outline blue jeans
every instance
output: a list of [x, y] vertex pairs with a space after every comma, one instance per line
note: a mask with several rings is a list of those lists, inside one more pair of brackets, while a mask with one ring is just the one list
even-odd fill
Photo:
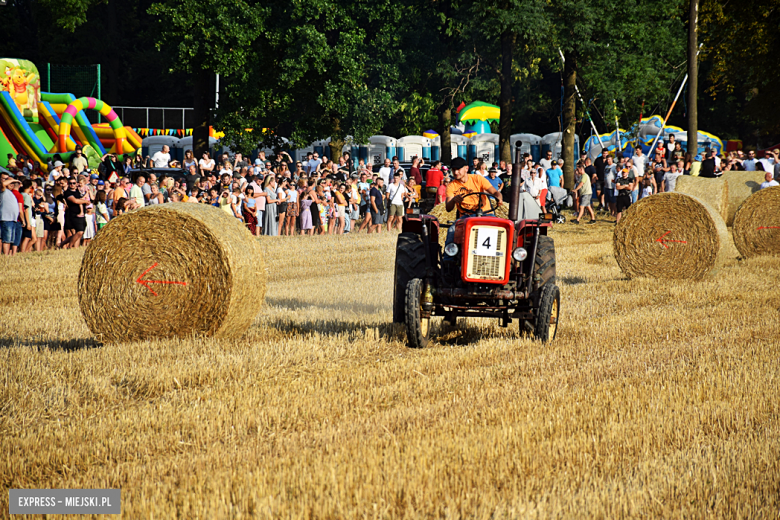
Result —
[[23, 236], [23, 227], [21, 223], [19, 222], [15, 222], [15, 232], [13, 245], [17, 247], [19, 247], [21, 243]]
[[2, 243], [13, 244], [15, 243], [15, 235], [16, 223], [11, 221], [0, 221], [0, 240]]
[[639, 190], [637, 189], [638, 190], [634, 190], [631, 192], [631, 196], [632, 204], [636, 203], [638, 198], [638, 194]]

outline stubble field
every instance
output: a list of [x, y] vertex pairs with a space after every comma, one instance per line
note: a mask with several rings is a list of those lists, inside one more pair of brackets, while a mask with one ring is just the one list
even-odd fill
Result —
[[601, 222], [595, 226], [561, 225], [554, 229], [563, 312], [557, 341], [546, 346], [489, 320], [460, 321], [457, 328], [442, 329], [434, 346], [420, 352], [405, 348], [404, 333], [390, 324], [395, 235], [263, 239], [269, 279], [266, 304], [245, 338], [233, 341], [199, 339], [95, 345], [77, 309], [76, 282], [82, 251], [47, 252], [0, 259], [0, 516], [8, 515], [8, 488], [121, 488], [124, 518], [561, 518], [777, 518], [780, 513], [780, 258], [732, 259], [717, 275], [702, 282], [627, 281], [612, 256], [612, 224]]

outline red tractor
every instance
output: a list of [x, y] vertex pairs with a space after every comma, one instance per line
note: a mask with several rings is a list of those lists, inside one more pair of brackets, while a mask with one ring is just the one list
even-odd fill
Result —
[[394, 284], [393, 322], [405, 324], [409, 346], [417, 349], [427, 346], [432, 334], [431, 317], [440, 316], [453, 325], [458, 317], [495, 317], [504, 328], [514, 319], [518, 320], [521, 332], [531, 332], [544, 343], [556, 337], [560, 308], [560, 292], [555, 283], [556, 264], [554, 241], [547, 234], [551, 226], [550, 215], [541, 214], [535, 202], [530, 198], [537, 211], [526, 211], [529, 196], [520, 193], [520, 161], [516, 160], [513, 170], [508, 219], [485, 215], [483, 200], [489, 200], [494, 211], [498, 203], [493, 195], [483, 192], [466, 195], [478, 199], [477, 209], [470, 213], [461, 210], [460, 217], [454, 224], [454, 239], [442, 248], [439, 243], [439, 223], [436, 217], [425, 215], [407, 215], [397, 242]]

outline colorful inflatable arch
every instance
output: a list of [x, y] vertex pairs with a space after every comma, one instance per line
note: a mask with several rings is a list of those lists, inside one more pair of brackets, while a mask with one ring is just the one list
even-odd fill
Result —
[[115, 142], [110, 151], [112, 153], [121, 154], [125, 153], [126, 147], [128, 152], [134, 151], [131, 145], [125, 146], [127, 137], [126, 132], [119, 118], [111, 106], [98, 99], [90, 97], [83, 97], [77, 99], [69, 104], [62, 115], [58, 131], [58, 141], [59, 151], [64, 153], [68, 151], [68, 141], [74, 117], [80, 112], [86, 109], [91, 109], [97, 111], [106, 118], [113, 132]]

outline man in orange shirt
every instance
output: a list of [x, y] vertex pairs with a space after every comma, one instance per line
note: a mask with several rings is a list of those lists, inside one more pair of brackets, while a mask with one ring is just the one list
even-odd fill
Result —
[[446, 207], [447, 211], [452, 211], [457, 205], [458, 211], [458, 218], [463, 217], [462, 212], [475, 212], [482, 201], [482, 212], [493, 215], [490, 197], [483, 196], [466, 196], [472, 193], [486, 192], [494, 196], [497, 200], [497, 205], [500, 206], [503, 202], [501, 193], [485, 178], [480, 175], [468, 173], [468, 165], [464, 159], [457, 157], [452, 162], [452, 169], [454, 178], [447, 186], [447, 192]]
[[[503, 202], [501, 193], [493, 187], [487, 179], [478, 174], [469, 175], [467, 162], [462, 158], [456, 157], [451, 164], [454, 179], [447, 184], [446, 193], [446, 211], [452, 211], [455, 207], [459, 208], [457, 218], [472, 215], [464, 212], [473, 212], [478, 209], [480, 201], [482, 201], [482, 210], [486, 216], [495, 216], [492, 210], [490, 197], [484, 196], [465, 196], [471, 193], [487, 192], [494, 196], [497, 200], [497, 205], [500, 206]], [[455, 224], [453, 223], [448, 230], [444, 246], [453, 242], [455, 231]], [[452, 261], [456, 258], [444, 254], [443, 261]]]

